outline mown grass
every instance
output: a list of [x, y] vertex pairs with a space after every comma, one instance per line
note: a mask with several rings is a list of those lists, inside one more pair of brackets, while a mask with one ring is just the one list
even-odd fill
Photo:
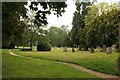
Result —
[[29, 52], [25, 52], [17, 50], [13, 50], [14, 53], [15, 51], [15, 53], [20, 55], [27, 56], [31, 57], [44, 59], [57, 61], [61, 61], [73, 63], [78, 64], [87, 68], [90, 69], [101, 72], [110, 74], [114, 75], [118, 75], [118, 53], [113, 52], [112, 54], [107, 54], [104, 52], [99, 52], [91, 53], [87, 51], [76, 51], [75, 53], [69, 52], [71, 51], [67, 52], [63, 52], [63, 50], [59, 48], [55, 48], [57, 49], [52, 49], [52, 51], [50, 52], [39, 52], [35, 51]]
[[[80, 71], [69, 66], [68, 65], [60, 64], [55, 61], [40, 60], [25, 58], [21, 57], [17, 57], [13, 56], [8, 53], [8, 50], [3, 49], [2, 52], [2, 69], [3, 67], [2, 72], [2, 77], [5, 78], [97, 78], [96, 76], [85, 72]], [[17, 50], [17, 52], [18, 52], [22, 53], [21, 52]]]

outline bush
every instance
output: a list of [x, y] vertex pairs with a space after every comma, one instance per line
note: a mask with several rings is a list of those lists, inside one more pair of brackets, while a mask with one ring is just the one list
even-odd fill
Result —
[[42, 41], [38, 43], [40, 44], [37, 45], [37, 51], [51, 51], [51, 45], [47, 42]]

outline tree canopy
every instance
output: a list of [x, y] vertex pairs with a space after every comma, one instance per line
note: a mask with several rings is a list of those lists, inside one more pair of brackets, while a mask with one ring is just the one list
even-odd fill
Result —
[[[74, 14], [73, 21], [73, 26], [71, 32], [72, 36], [71, 34], [72, 39], [74, 42], [74, 44], [78, 45], [84, 49], [84, 46], [89, 47], [89, 48], [94, 47], [106, 45], [107, 47], [111, 47], [114, 44], [118, 45], [118, 14], [120, 14], [119, 12], [120, 12], [117, 7], [117, 3], [107, 4], [109, 3], [103, 2], [97, 4], [91, 3], [93, 4], [87, 3], [89, 4], [85, 3], [82, 3], [76, 2], [76, 10]], [[82, 8], [81, 6], [82, 4]]]
[[[24, 18], [27, 17], [26, 14], [27, 11], [25, 7], [26, 3], [20, 2], [22, 3], [18, 2], [20, 3], [16, 2], [3, 2], [2, 5], [2, 21], [3, 19], [2, 24], [3, 28], [2, 29], [2, 48], [7, 48], [11, 46], [11, 45], [15, 46], [17, 44], [15, 43], [22, 42], [21, 39], [23, 40], [22, 37], [24, 34], [23, 34], [26, 29], [28, 28], [25, 28], [30, 26], [28, 26], [19, 19], [22, 17]], [[31, 2], [31, 5], [29, 6], [31, 10], [35, 11], [36, 13], [35, 19], [33, 23], [39, 27], [47, 24], [47, 19], [46, 15], [49, 14], [51, 14], [53, 11], [55, 15], [59, 16], [59, 15], [61, 16], [63, 12], [65, 12], [64, 8], [67, 7], [66, 3], [64, 2], [56, 3], [58, 2]], [[38, 5], [39, 6], [43, 7], [40, 9], [38, 9]]]
[[109, 5], [106, 3], [101, 3], [97, 5], [92, 5], [88, 11], [88, 14], [86, 15], [85, 22], [86, 28], [85, 26], [86, 37], [86, 41], [89, 47], [95, 47], [99, 45], [100, 46], [105, 45], [109, 47], [116, 43], [118, 36], [118, 13], [117, 4], [113, 3], [114, 4]]
[[[65, 7], [66, 9], [67, 5], [65, 2], [31, 2], [31, 5], [29, 6], [30, 8], [31, 9], [35, 11], [36, 11], [36, 17], [35, 15], [36, 21], [35, 19], [35, 24], [38, 24], [39, 26], [48, 24], [46, 15], [48, 14], [48, 15], [52, 13], [55, 13], [53, 14], [58, 16], [58, 17], [63, 15], [61, 14], [65, 12]], [[42, 9], [39, 9], [38, 6], [41, 6]]]
[[23, 5], [27, 3], [18, 3], [13, 2], [9, 3], [7, 2], [3, 2], [2, 5], [2, 46], [3, 48], [7, 48], [10, 47], [11, 44], [15, 44], [16, 42], [20, 42], [20, 41], [22, 38], [22, 34], [24, 30], [25, 26], [20, 20], [20, 16], [26, 17], [24, 16], [26, 16], [25, 12], [26, 14], [26, 11], [24, 7], [25, 6]]
[[91, 4], [91, 2], [76, 2], [75, 6], [76, 4], [76, 11], [74, 13], [73, 22], [72, 23], [73, 27], [71, 31], [72, 37], [73, 42], [74, 40], [75, 45], [77, 45], [78, 46], [79, 44], [79, 48], [81, 51], [83, 47], [84, 50], [87, 50], [87, 47], [85, 41], [85, 32], [84, 34], [85, 21], [84, 23], [85, 16], [87, 13], [87, 11], [89, 7]]
[[66, 26], [61, 26], [61, 28], [60, 28], [53, 26], [52, 27], [51, 26], [49, 30], [48, 28], [47, 38], [51, 45], [54, 47], [57, 46], [55, 47], [59, 46], [58, 47], [64, 46], [65, 42], [64, 44], [64, 41], [67, 36], [67, 31], [68, 33]]

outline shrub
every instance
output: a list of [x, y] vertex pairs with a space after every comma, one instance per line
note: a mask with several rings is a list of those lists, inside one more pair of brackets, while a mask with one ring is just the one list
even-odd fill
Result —
[[48, 42], [42, 41], [38, 43], [40, 44], [37, 45], [37, 51], [51, 51], [51, 46]]

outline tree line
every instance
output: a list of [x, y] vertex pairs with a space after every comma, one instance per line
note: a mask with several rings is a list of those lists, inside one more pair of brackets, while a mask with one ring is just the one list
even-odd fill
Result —
[[[27, 6], [27, 2], [23, 3], [24, 2], [3, 2], [2, 5], [2, 48], [14, 48], [16, 46], [26, 46], [26, 45], [31, 47], [35, 44], [38, 39], [37, 37], [44, 38], [43, 34], [42, 36], [41, 34], [47, 33], [45, 32], [47, 31], [43, 30], [44, 25], [46, 25], [48, 24], [47, 20], [46, 15], [48, 15], [52, 13], [54, 13], [54, 15], [58, 16], [58, 17], [63, 15], [61, 14], [65, 12], [64, 8], [68, 7], [66, 6], [68, 5], [64, 2], [58, 2], [60, 3], [56, 2], [31, 2], [31, 4], [29, 6], [30, 9], [26, 9], [25, 6], [26, 4]], [[30, 11], [35, 12], [36, 15], [32, 17], [34, 17], [35, 18], [30, 18], [30, 15], [26, 15], [28, 14], [26, 13]], [[40, 6], [44, 9], [40, 9], [36, 6]], [[21, 20], [21, 18], [23, 19], [25, 20]], [[39, 31], [36, 31], [37, 30]]]
[[98, 3], [84, 2], [76, 2], [76, 11], [74, 12], [73, 23], [72, 22], [73, 26], [72, 29], [70, 33], [71, 35], [71, 39], [73, 40], [73, 44], [79, 48], [79, 50], [88, 50], [88, 48], [96, 48], [98, 46], [103, 47], [101, 46], [106, 45], [107, 47], [111, 47], [113, 44], [117, 45], [117, 49], [119, 44], [118, 41], [119, 43], [118, 30], [118, 16], [120, 11], [119, 11], [117, 7], [117, 3], [113, 3], [109, 4], [105, 2]]
[[[118, 48], [119, 39], [118, 34], [118, 15], [120, 11], [119, 11], [117, 7], [117, 3], [108, 4], [108, 3], [103, 2], [99, 3], [93, 2], [77, 2], [75, 3], [76, 7], [76, 11], [74, 13], [72, 24], [73, 26], [70, 32], [67, 28], [68, 26], [63, 25], [61, 28], [57, 28], [56, 26], [52, 26], [50, 29], [46, 30], [43, 28], [48, 25], [46, 15], [51, 14], [52, 12], [59, 17], [60, 16], [65, 12], [65, 7], [66, 9], [67, 5], [65, 2], [56, 3], [58, 2], [31, 2], [31, 5], [29, 5], [30, 9], [32, 14], [36, 14], [31, 16], [33, 16], [34, 17], [30, 17], [30, 15], [25, 14], [30, 10], [27, 10], [24, 6], [28, 3], [23, 3], [10, 2], [12, 3], [3, 2], [2, 7], [2, 48], [13, 48], [16, 46], [30, 46], [31, 49], [33, 47], [31, 46], [36, 46], [39, 42], [40, 41], [46, 41], [50, 43], [53, 47], [57, 46], [58, 47], [78, 47], [79, 50], [88, 50], [88, 48], [95, 48], [98, 46], [103, 47], [101, 46], [105, 45], [108, 47], [113, 46], [111, 45], [116, 44]], [[43, 10], [41, 9], [39, 10], [37, 6], [39, 5], [42, 6]], [[21, 20], [21, 18], [23, 19], [25, 20]], [[19, 7], [14, 7], [17, 6]]]

